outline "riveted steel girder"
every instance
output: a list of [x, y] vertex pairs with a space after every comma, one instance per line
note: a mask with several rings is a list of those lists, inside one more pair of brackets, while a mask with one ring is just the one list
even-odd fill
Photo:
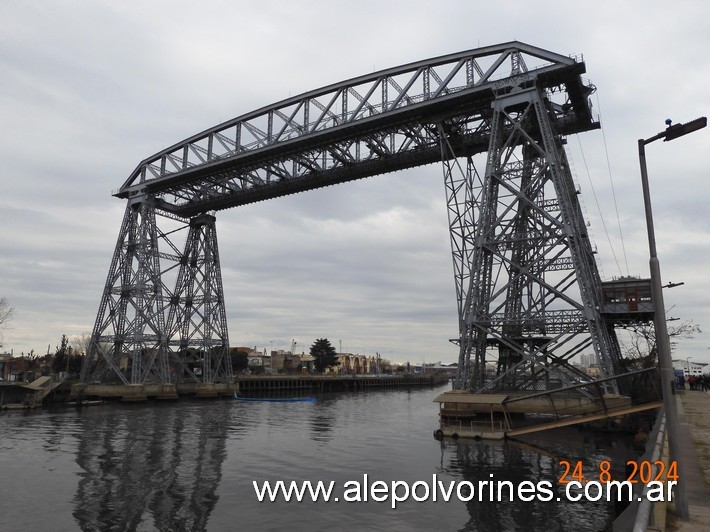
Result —
[[439, 147], [439, 124], [457, 135], [449, 140], [456, 147], [458, 156], [482, 152], [489, 146], [487, 124], [494, 95], [533, 85], [565, 94], [565, 101], [557, 108], [556, 127], [561, 134], [568, 134], [599, 127], [592, 117], [586, 96], [592, 91], [579, 77], [585, 71], [584, 62], [518, 42], [511, 42], [417, 62], [355, 78], [276, 103], [221, 124], [172, 146], [142, 161], [117, 193], [117, 197], [130, 198], [133, 194], [150, 193], [156, 197], [160, 208], [186, 216], [222, 209], [438, 161], [442, 153]]

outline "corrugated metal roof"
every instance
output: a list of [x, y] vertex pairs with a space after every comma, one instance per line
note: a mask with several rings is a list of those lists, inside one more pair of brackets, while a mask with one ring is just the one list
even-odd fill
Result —
[[457, 392], [446, 392], [436, 397], [432, 402], [445, 403], [482, 404], [502, 404], [508, 397], [507, 395], [497, 394], [477, 394]]
[[51, 381], [51, 376], [42, 376], [35, 380], [30, 383], [22, 384], [23, 387], [28, 388], [35, 390], [39, 390], [41, 388], [45, 387], [46, 384]]

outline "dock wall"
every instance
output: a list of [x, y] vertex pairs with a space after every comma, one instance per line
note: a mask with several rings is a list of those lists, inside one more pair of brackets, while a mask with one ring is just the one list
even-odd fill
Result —
[[300, 376], [236, 376], [234, 383], [189, 383], [167, 384], [76, 384], [71, 387], [71, 400], [106, 399], [119, 399], [126, 402], [140, 402], [152, 399], [162, 400], [169, 399], [177, 399], [183, 396], [213, 398], [229, 396], [236, 392], [246, 394], [273, 392], [304, 392], [313, 393], [343, 391], [354, 391], [378, 388], [426, 386], [448, 382], [448, 377], [436, 375], [427, 376], [411, 375], [357, 375], [351, 376], [304, 375]]

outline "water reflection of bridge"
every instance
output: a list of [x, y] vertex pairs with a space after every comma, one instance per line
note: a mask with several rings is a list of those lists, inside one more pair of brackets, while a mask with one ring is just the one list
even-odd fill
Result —
[[[458, 440], [455, 444], [449, 440], [441, 441], [442, 457], [450, 457], [441, 466], [443, 472], [460, 482], [470, 482], [476, 489], [472, 499], [465, 504], [471, 520], [459, 530], [472, 531], [495, 530], [520, 530], [535, 529], [535, 524], [545, 523], [547, 532], [573, 530], [606, 530], [621, 509], [620, 505], [605, 500], [584, 502], [584, 511], [575, 511], [574, 505], [565, 506], [554, 501], [565, 500], [564, 486], [557, 483], [564, 471], [561, 461], [583, 462], [585, 473], [593, 474], [601, 460], [609, 460], [612, 468], [611, 473], [614, 478], [621, 478], [625, 473], [623, 466], [627, 460], [635, 457], [636, 451], [632, 442], [619, 437], [592, 431], [579, 431], [575, 429], [561, 429], [560, 434], [542, 433], [524, 443], [513, 440], [499, 441]], [[536, 486], [541, 482], [549, 482], [552, 500], [541, 500], [550, 496], [540, 492], [542, 499], [534, 497], [523, 503], [515, 491], [513, 500], [509, 498], [509, 491], [503, 486], [501, 501], [496, 500], [498, 483], [507, 481], [517, 488], [528, 481]], [[479, 493], [482, 482], [494, 482], [493, 501], [488, 485]], [[609, 522], [604, 524], [605, 515]]]
[[74, 516], [82, 530], [134, 530], [144, 528], [164, 531], [187, 530], [204, 530], [217, 501], [216, 490], [221, 478], [221, 467], [226, 455], [225, 447], [227, 428], [220, 409], [193, 408], [187, 405], [183, 408], [176, 409], [167, 405], [157, 405], [151, 408], [141, 408], [139, 415], [128, 415], [120, 409], [86, 413], [92, 429], [80, 431], [77, 461], [82, 470], [75, 499]]

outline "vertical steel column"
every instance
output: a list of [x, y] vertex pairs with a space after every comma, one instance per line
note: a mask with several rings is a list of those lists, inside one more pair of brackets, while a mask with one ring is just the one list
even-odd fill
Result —
[[128, 202], [93, 330], [88, 353], [82, 369], [82, 382], [121, 382], [125, 384], [140, 384], [146, 382], [166, 382], [167, 352], [164, 309], [165, 291], [161, 280], [160, 257], [158, 246], [159, 235], [152, 198], [142, 197]]
[[[593, 348], [603, 366], [603, 376], [613, 376], [620, 356], [613, 329], [607, 326], [601, 313], [600, 281], [575, 188], [560, 139], [553, 130], [554, 116], [543, 93], [532, 87], [501, 92], [493, 103], [488, 125], [489, 145], [484, 176], [479, 182], [465, 181], [469, 190], [459, 184], [453, 175], [454, 164], [447, 160], [454, 155], [446, 138], [441, 139], [459, 313], [459, 369], [455, 387], [477, 391], [523, 390], [538, 391], [574, 384], [586, 376], [570, 364], [572, 357]], [[446, 137], [447, 127], [439, 126], [440, 136]]]
[[[590, 336], [599, 364], [602, 378], [609, 378], [619, 373], [621, 353], [613, 328], [609, 327], [601, 313], [603, 298], [601, 291], [601, 282], [580, 204], [578, 194], [571, 175], [570, 168], [560, 139], [554, 134], [546, 102], [538, 91], [534, 103], [540, 129], [543, 147], [550, 165], [551, 178], [555, 188], [565, 229], [567, 243], [577, 276], [577, 283]], [[618, 393], [617, 381], [607, 381], [605, 386], [610, 392]]]
[[[174, 293], [172, 298], [168, 320], [168, 328], [170, 332], [171, 344], [178, 347], [179, 356], [184, 368], [193, 379], [204, 383], [217, 382], [231, 382], [233, 377], [231, 363], [224, 298], [214, 216], [205, 214], [191, 219]], [[195, 371], [195, 365], [191, 368], [188, 361], [192, 356], [201, 358], [200, 376]]]
[[465, 388], [469, 386], [471, 373], [470, 362], [470, 354], [472, 343], [466, 328], [464, 317], [471, 275], [472, 254], [474, 245], [475, 215], [474, 181], [480, 180], [471, 157], [467, 157], [467, 165], [465, 169], [461, 167], [451, 146], [441, 124], [439, 124], [439, 135], [447, 202], [447, 209], [454, 270], [454, 274], [460, 335], [456, 342], [459, 346], [459, 370], [455, 384], [456, 388]]

